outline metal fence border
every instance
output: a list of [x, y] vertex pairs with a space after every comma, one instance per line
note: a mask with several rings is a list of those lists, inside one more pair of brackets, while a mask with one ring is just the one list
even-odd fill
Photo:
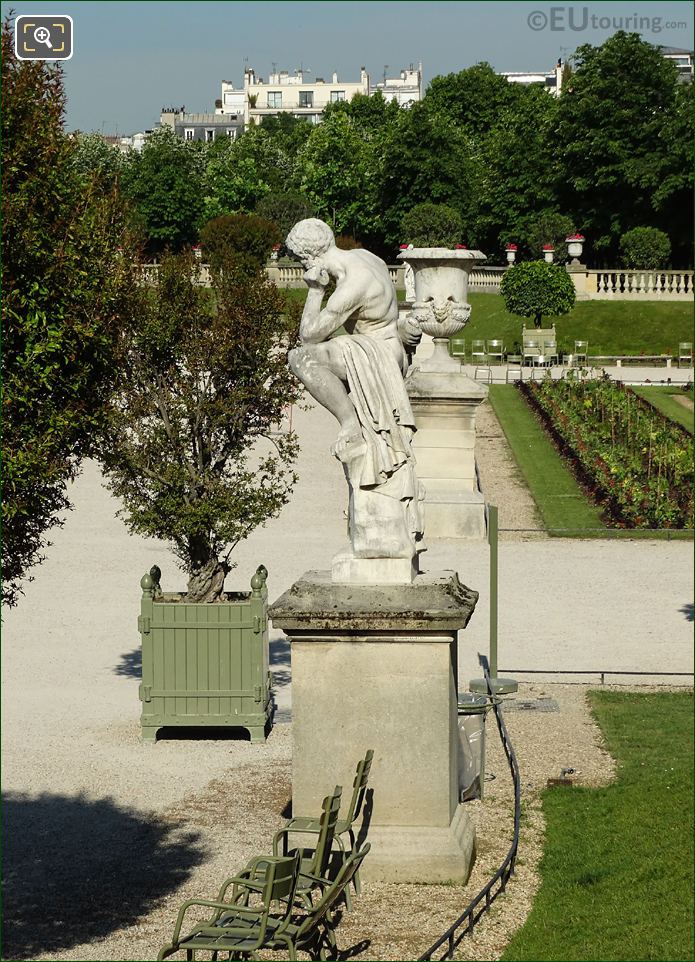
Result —
[[[511, 846], [504, 860], [490, 880], [467, 906], [465, 910], [431, 947], [418, 957], [418, 962], [429, 962], [429, 960], [446, 960], [451, 959], [456, 948], [465, 936], [472, 933], [475, 925], [490, 907], [499, 894], [505, 891], [508, 882], [515, 869], [519, 840], [521, 805], [521, 789], [520, 774], [517, 759], [504, 720], [501, 701], [497, 698], [493, 698], [493, 708], [501, 740], [508, 762], [514, 785], [514, 832]], [[487, 656], [478, 655], [488, 687], [489, 696], [493, 696], [490, 684], [490, 670]]]

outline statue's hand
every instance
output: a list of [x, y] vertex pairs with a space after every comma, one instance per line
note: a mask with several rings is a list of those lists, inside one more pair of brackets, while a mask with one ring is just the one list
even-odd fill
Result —
[[330, 278], [326, 270], [318, 267], [312, 267], [302, 276], [308, 287], [316, 289], [323, 289], [329, 284]]

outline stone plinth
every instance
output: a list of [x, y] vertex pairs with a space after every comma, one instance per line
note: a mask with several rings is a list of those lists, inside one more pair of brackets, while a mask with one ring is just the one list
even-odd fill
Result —
[[456, 632], [467, 625], [477, 600], [477, 593], [462, 585], [452, 571], [416, 575], [412, 585], [356, 586], [333, 584], [330, 572], [306, 572], [269, 610], [275, 626], [284, 629], [290, 638], [292, 666], [293, 738], [293, 812], [299, 815], [318, 813], [322, 798], [340, 783], [349, 797], [357, 761], [371, 748], [375, 751], [370, 780], [370, 793], [361, 832], [373, 846], [363, 871], [375, 879], [428, 882], [467, 879], [474, 856], [474, 829], [464, 805], [458, 803]]
[[488, 389], [463, 373], [454, 359], [444, 360], [440, 367], [432, 358], [411, 369], [406, 384], [417, 427], [413, 445], [418, 467], [418, 475], [425, 487], [425, 529], [427, 537], [482, 539], [486, 537], [484, 500], [478, 484], [475, 459], [475, 422], [477, 407], [487, 397]]

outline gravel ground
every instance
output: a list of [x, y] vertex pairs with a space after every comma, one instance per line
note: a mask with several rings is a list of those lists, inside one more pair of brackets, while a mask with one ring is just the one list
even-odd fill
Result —
[[[164, 590], [184, 588], [184, 579], [164, 545], [128, 535], [94, 465], [89, 463], [71, 491], [75, 506], [17, 608], [6, 613], [2, 702], [6, 841], [5, 955], [9, 959], [148, 959], [168, 936], [178, 903], [188, 895], [207, 895], [252, 852], [266, 850], [289, 796], [290, 748], [288, 725], [278, 725], [265, 746], [226, 739], [180, 738], [143, 746], [138, 740], [138, 615], [141, 575], [155, 562], [162, 568]], [[687, 543], [541, 540], [503, 542], [500, 546], [500, 665], [509, 668], [692, 670], [692, 550]], [[536, 678], [528, 691], [552, 693], [562, 708], [557, 714], [509, 712], [509, 730], [519, 753], [527, 799], [521, 863], [512, 888], [464, 950], [469, 958], [492, 959], [530, 904], [543, 825], [533, 800], [537, 788], [566, 765], [579, 769], [581, 778], [608, 778], [611, 772], [583, 703], [581, 685], [546, 685], [550, 679]], [[414, 958], [458, 913], [491, 864], [497, 865], [509, 842], [509, 788], [504, 767], [490, 738], [488, 770], [495, 773], [484, 803], [471, 803], [479, 825], [479, 860], [467, 891], [445, 886], [366, 886], [357, 911], [345, 918], [339, 942], [367, 959]], [[294, 412], [303, 445], [297, 493], [280, 518], [255, 533], [237, 552], [238, 570], [229, 578], [231, 588], [244, 588], [259, 562], [269, 566], [271, 599], [276, 597], [307, 569], [325, 567], [345, 539], [344, 482], [339, 465], [325, 455], [334, 431], [331, 416], [318, 409]], [[440, 541], [429, 544], [425, 567], [454, 569], [481, 594], [475, 615], [460, 639], [461, 686], [479, 671], [476, 652], [488, 650], [488, 573], [486, 545]], [[271, 644], [280, 707], [291, 705], [289, 658], [284, 636], [274, 631]], [[496, 495], [503, 517], [519, 518], [516, 488], [501, 483]]]

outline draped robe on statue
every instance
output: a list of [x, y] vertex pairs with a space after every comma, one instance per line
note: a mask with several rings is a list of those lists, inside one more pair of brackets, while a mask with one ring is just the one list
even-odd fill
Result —
[[383, 333], [341, 335], [331, 340], [334, 345], [339, 345], [346, 369], [349, 395], [360, 423], [365, 451], [344, 465], [350, 488], [350, 530], [354, 554], [358, 557], [411, 557], [422, 534], [420, 498], [410, 437], [415, 430], [415, 421], [404, 383], [402, 371], [387, 341], [398, 336], [386, 329]]

